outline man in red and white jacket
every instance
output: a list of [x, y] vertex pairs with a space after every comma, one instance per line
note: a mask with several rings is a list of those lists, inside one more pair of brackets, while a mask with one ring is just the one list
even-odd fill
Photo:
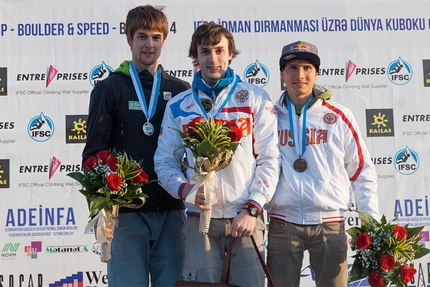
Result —
[[334, 286], [343, 287], [347, 285], [347, 240], [344, 223], [344, 212], [352, 207], [353, 200], [351, 190], [354, 194], [357, 208], [379, 219], [376, 172], [352, 112], [345, 107], [330, 100], [333, 92], [313, 83], [318, 75], [320, 61], [316, 45], [300, 41], [283, 46], [280, 62], [281, 76], [287, 88], [276, 104], [278, 112], [278, 129], [279, 145], [282, 159], [280, 180], [274, 196], [267, 207], [270, 214], [270, 220], [268, 238], [268, 265], [276, 284], [280, 286], [299, 286], [301, 269], [304, 251], [308, 249], [310, 256], [310, 263], [316, 275], [316, 285], [327, 287]]
[[[249, 237], [252, 233], [258, 246], [262, 248], [265, 226], [261, 216], [265, 204], [269, 202], [275, 191], [279, 176], [280, 159], [277, 136], [277, 115], [276, 110], [267, 93], [258, 86], [241, 81], [228, 65], [237, 54], [232, 33], [220, 25], [208, 23], [203, 23], [193, 34], [189, 52], [194, 64], [200, 67], [193, 80], [192, 88], [169, 101], [164, 114], [163, 125], [154, 159], [156, 171], [161, 184], [173, 197], [185, 199], [194, 183], [190, 180], [194, 174], [194, 170], [187, 169], [187, 178], [182, 172], [180, 164], [173, 158], [173, 150], [184, 142], [173, 128], [181, 130], [197, 117], [213, 118], [224, 121], [234, 121], [244, 133], [229, 165], [215, 173], [214, 190], [217, 201], [211, 208], [212, 214], [208, 234], [200, 234], [198, 230], [199, 214], [208, 208], [205, 204], [205, 199], [198, 193], [194, 204], [189, 204], [187, 212], [188, 217], [185, 229], [186, 255], [183, 276], [185, 280], [193, 281], [219, 283], [220, 276], [227, 245], [231, 236], [236, 237], [233, 243], [234, 256], [231, 263], [230, 284], [251, 287], [264, 287], [264, 274]], [[194, 166], [192, 151], [186, 149], [190, 166]], [[181, 149], [176, 158], [182, 158], [185, 149]]]

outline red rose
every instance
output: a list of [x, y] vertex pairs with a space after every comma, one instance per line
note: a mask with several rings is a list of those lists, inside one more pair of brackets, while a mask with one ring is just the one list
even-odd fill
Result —
[[370, 245], [370, 237], [369, 235], [365, 233], [362, 233], [357, 237], [356, 241], [356, 245], [357, 249], [368, 248]]
[[396, 262], [394, 257], [388, 254], [383, 254], [380, 258], [379, 263], [380, 261], [381, 267], [384, 270], [390, 270], [394, 267]]
[[405, 264], [406, 265], [402, 265], [399, 269], [399, 272], [402, 278], [403, 282], [407, 283], [411, 281], [416, 272], [416, 269], [409, 266]]
[[372, 271], [368, 276], [368, 282], [370, 286], [375, 287], [384, 287], [385, 284], [384, 283], [380, 275], [379, 271]]
[[405, 227], [398, 225], [396, 225], [393, 230], [392, 234], [396, 236], [397, 240], [400, 241], [404, 239], [406, 237], [407, 239], [408, 233]]
[[117, 170], [118, 158], [113, 156], [109, 156], [106, 161], [106, 163], [110, 169], [110, 170], [115, 172]]
[[101, 163], [106, 163], [108, 156], [109, 158], [110, 152], [107, 150], [103, 150], [105, 151], [101, 151], [96, 154], [97, 158], [103, 162]]
[[[204, 117], [198, 117], [194, 118], [190, 123], [188, 123], [186, 131], [187, 131], [190, 136], [195, 135], [194, 129], [197, 129], [197, 123], [202, 122], [200, 121], [204, 121]], [[192, 127], [193, 129], [191, 129]]]
[[133, 180], [134, 183], [143, 183], [148, 182], [148, 176], [144, 170], [138, 167], [137, 167], [133, 170], [141, 170], [141, 172], [137, 175], [139, 176], [134, 177]]
[[224, 123], [224, 121], [219, 119], [214, 119], [214, 122], [217, 124], [223, 125]]
[[97, 166], [98, 162], [97, 158], [93, 157], [89, 157], [91, 158], [88, 158], [84, 164], [84, 166], [83, 166], [85, 171], [94, 171], [96, 166]]
[[233, 126], [229, 128], [232, 130], [228, 133], [228, 135], [231, 139], [232, 142], [239, 142], [242, 137], [243, 133], [242, 129], [237, 126]]
[[109, 174], [106, 178], [106, 183], [109, 190], [115, 191], [119, 190], [120, 187], [122, 182], [122, 178], [119, 176], [115, 174]]

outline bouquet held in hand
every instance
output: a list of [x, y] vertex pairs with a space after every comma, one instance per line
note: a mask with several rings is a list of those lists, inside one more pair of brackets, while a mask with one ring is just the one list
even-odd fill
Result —
[[[197, 190], [202, 185], [204, 186], [205, 200], [209, 206], [217, 202], [214, 192], [214, 180], [215, 172], [224, 168], [229, 165], [243, 135], [243, 131], [236, 124], [234, 120], [230, 121], [222, 121], [211, 117], [207, 120], [203, 117], [197, 117], [187, 124], [183, 131], [175, 129], [182, 139], [184, 144], [177, 147], [173, 153], [176, 160], [183, 166], [194, 170], [195, 175], [192, 179], [199, 183], [195, 185], [188, 195], [186, 201], [193, 204]], [[188, 165], [176, 157], [176, 151], [182, 148], [187, 148], [192, 151], [194, 159], [193, 167]], [[205, 234], [208, 232], [211, 215], [211, 211], [201, 212], [199, 232]]]
[[[412, 227], [393, 224], [387, 221], [384, 215], [379, 222], [365, 212], [358, 211], [361, 222], [361, 227], [352, 227], [346, 231], [352, 238], [350, 242], [351, 249], [357, 253], [352, 257], [355, 258], [349, 277], [348, 282], [352, 282], [368, 276], [369, 285], [373, 287], [385, 287], [390, 286], [407, 287], [407, 283], [411, 281], [416, 272], [413, 261], [424, 256], [430, 252], [430, 250], [426, 248], [421, 244], [419, 234], [423, 227]], [[393, 221], [397, 220], [397, 216], [392, 220]]]
[[[110, 259], [110, 246], [109, 242], [106, 238], [105, 231], [106, 227], [110, 228], [113, 232], [115, 225], [115, 221], [118, 216], [118, 211], [119, 207], [124, 206], [132, 208], [140, 208], [145, 202], [147, 195], [142, 192], [141, 187], [145, 184], [149, 183], [148, 176], [141, 167], [141, 162], [137, 162], [132, 159], [125, 153], [122, 154], [115, 151], [104, 150], [99, 152], [94, 156], [87, 159], [83, 166], [84, 172], [73, 172], [68, 174], [68, 176], [78, 181], [82, 186], [81, 193], [89, 200], [90, 210], [89, 217], [94, 217], [87, 226], [85, 232], [86, 234], [97, 222], [97, 241], [102, 244], [101, 260], [107, 263]], [[133, 203], [133, 199], [139, 199], [139, 203]]]

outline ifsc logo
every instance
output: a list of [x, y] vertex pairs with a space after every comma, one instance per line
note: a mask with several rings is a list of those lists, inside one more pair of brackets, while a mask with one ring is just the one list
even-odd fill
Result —
[[114, 71], [112, 67], [108, 65], [103, 61], [101, 64], [97, 65], [91, 70], [89, 78], [90, 83], [93, 87], [99, 82], [104, 79], [108, 77], [110, 73]]
[[249, 65], [245, 68], [244, 75], [243, 75], [245, 80], [249, 83], [255, 84], [258, 86], [262, 88], [263, 87], [268, 83], [270, 78], [270, 74], [268, 68], [257, 60], [255, 62]]
[[410, 175], [414, 173], [418, 170], [420, 162], [419, 159], [418, 154], [407, 146], [403, 149], [399, 150], [396, 154], [394, 158], [394, 165], [397, 171], [402, 174], [405, 175]]
[[390, 81], [395, 84], [398, 85], [404, 85], [408, 83], [411, 79], [413, 74], [412, 68], [408, 62], [399, 57], [398, 59], [393, 61], [388, 65], [387, 70], [387, 75]]
[[42, 112], [38, 115], [34, 117], [29, 121], [27, 129], [29, 136], [35, 141], [40, 142], [44, 142], [48, 140], [53, 136], [54, 132], [54, 124], [52, 120]]

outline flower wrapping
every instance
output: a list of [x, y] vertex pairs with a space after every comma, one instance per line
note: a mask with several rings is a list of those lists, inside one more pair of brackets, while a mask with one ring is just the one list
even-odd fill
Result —
[[[83, 186], [79, 191], [89, 200], [90, 210], [89, 216], [93, 218], [87, 225], [85, 229], [85, 234], [88, 234], [93, 227], [97, 226], [96, 236], [97, 242], [101, 244], [101, 262], [107, 262], [111, 259], [110, 242], [106, 237], [106, 227], [114, 232], [115, 222], [118, 216], [118, 211], [120, 207], [139, 208], [145, 203], [147, 195], [143, 193], [141, 187], [153, 181], [148, 181], [148, 176], [145, 171], [141, 168], [141, 162], [137, 162], [130, 157], [125, 153], [118, 153], [115, 151], [104, 150], [99, 152], [94, 156], [87, 159], [83, 166], [84, 172], [73, 172], [66, 175], [78, 181]], [[138, 203], [134, 202], [136, 199]]]
[[[204, 189], [204, 194], [207, 205], [211, 206], [217, 202], [216, 196], [214, 190], [214, 182], [215, 172], [224, 168], [229, 165], [243, 135], [243, 131], [236, 125], [235, 121], [225, 121], [214, 119], [212, 116], [208, 121], [201, 117], [197, 117], [187, 124], [184, 131], [175, 129], [183, 140], [184, 144], [175, 148], [173, 155], [176, 161], [186, 168], [193, 169], [196, 174], [191, 178], [196, 183], [193, 188], [187, 196], [185, 201], [195, 205], [195, 196], [199, 187], [203, 185]], [[190, 166], [177, 158], [177, 151], [183, 148], [187, 148], [192, 151], [194, 159], [194, 167]], [[211, 215], [211, 210], [200, 214], [199, 232], [206, 235], [209, 229]]]
[[403, 226], [390, 223], [397, 219], [397, 215], [392, 221], [388, 222], [383, 214], [380, 223], [365, 212], [357, 211], [360, 217], [361, 222], [361, 226], [348, 229], [347, 232], [351, 237], [350, 246], [352, 250], [357, 252], [353, 255], [354, 261], [349, 275], [348, 282], [353, 282], [368, 276], [369, 285], [373, 287], [385, 287], [394, 285], [398, 287], [407, 287], [407, 283], [411, 281], [416, 272], [413, 261], [424, 256], [430, 252], [430, 250], [424, 247], [419, 236], [423, 227], [410, 227], [407, 225]]

